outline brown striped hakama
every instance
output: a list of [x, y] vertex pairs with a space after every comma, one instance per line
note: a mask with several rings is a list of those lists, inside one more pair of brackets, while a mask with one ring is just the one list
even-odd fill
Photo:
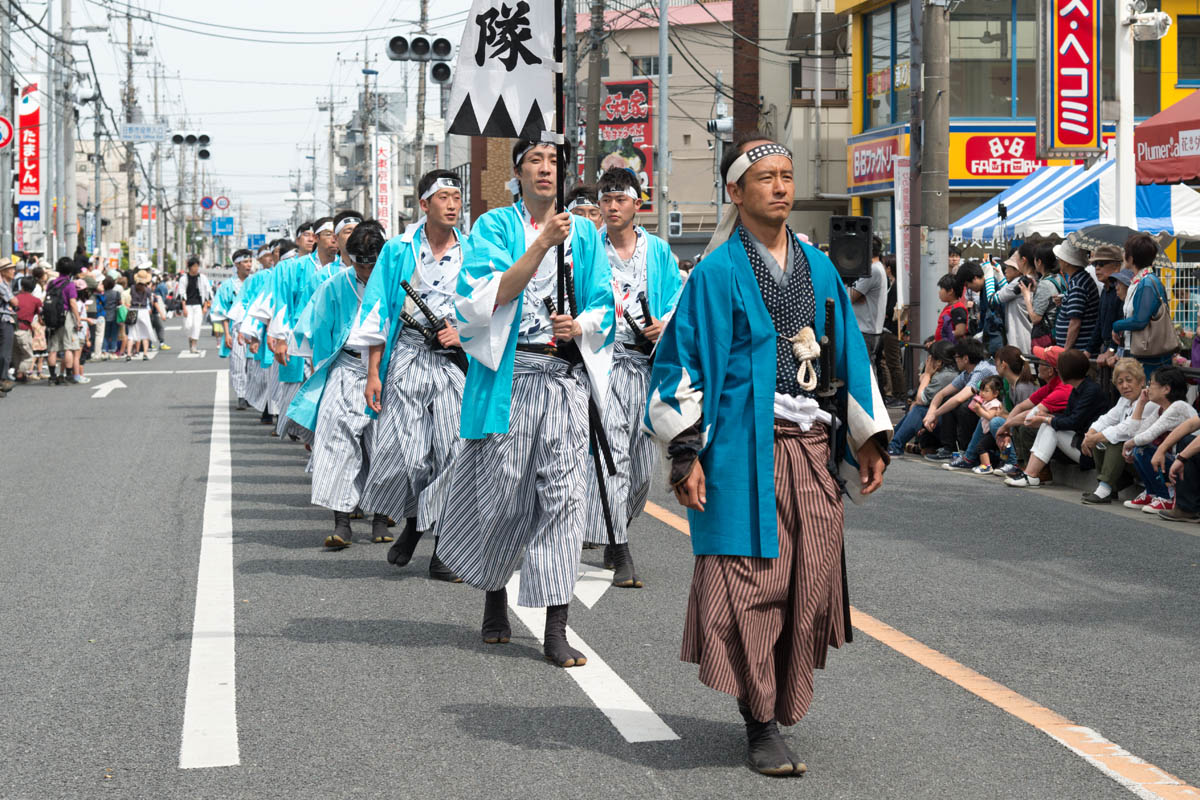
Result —
[[776, 420], [774, 458], [779, 547], [778, 559], [707, 554], [696, 557], [680, 659], [700, 665], [699, 680], [711, 688], [727, 693], [746, 703], [760, 722], [775, 719], [786, 725], [796, 724], [806, 713], [813, 697], [813, 669], [825, 667], [827, 648], [841, 646], [845, 641], [841, 571], [843, 508], [837, 486], [826, 466], [829, 450], [829, 429], [817, 423], [806, 433], [792, 423]]

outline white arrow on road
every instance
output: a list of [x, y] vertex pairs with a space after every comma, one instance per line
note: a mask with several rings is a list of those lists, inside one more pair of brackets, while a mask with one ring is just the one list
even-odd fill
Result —
[[91, 395], [92, 399], [105, 398], [115, 390], [128, 387], [119, 379], [114, 379], [101, 384], [95, 388], [93, 394]]

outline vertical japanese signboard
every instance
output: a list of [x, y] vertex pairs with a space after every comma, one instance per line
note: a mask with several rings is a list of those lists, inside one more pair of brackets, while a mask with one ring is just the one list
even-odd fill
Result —
[[22, 89], [19, 107], [18, 162], [18, 192], [21, 197], [37, 196], [41, 195], [40, 174], [40, 107], [36, 84], [31, 84]]
[[[599, 168], [601, 173], [612, 167], [632, 169], [638, 178], [645, 198], [640, 212], [652, 212], [654, 164], [653, 114], [651, 108], [653, 85], [649, 80], [605, 82], [599, 117]], [[580, 161], [580, 179], [593, 184], [599, 176], [585, 176]]]
[[376, 181], [375, 190], [375, 217], [383, 226], [386, 232], [391, 233], [394, 228], [392, 221], [392, 212], [394, 199], [392, 195], [392, 149], [390, 136], [382, 136], [376, 135], [375, 156]]
[[1039, 158], [1076, 158], [1094, 155], [1102, 151], [1100, 115], [1100, 10], [1100, 0], [1041, 0], [1038, 5], [1039, 57], [1039, 92], [1037, 141]]

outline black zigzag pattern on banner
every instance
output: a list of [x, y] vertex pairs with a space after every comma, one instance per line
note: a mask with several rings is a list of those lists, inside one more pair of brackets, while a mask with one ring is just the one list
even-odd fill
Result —
[[486, 122], [481, 129], [471, 98], [466, 97], [450, 127], [449, 132], [454, 135], [514, 138], [521, 136], [535, 140], [539, 140], [544, 127], [544, 118], [539, 106], [535, 101], [519, 132], [514, 125], [512, 115], [508, 110], [503, 98], [499, 98]]

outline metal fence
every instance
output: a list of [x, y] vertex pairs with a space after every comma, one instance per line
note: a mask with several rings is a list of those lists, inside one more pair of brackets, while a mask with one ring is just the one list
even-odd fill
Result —
[[1169, 269], [1160, 269], [1160, 276], [1168, 293], [1174, 323], [1188, 333], [1195, 332], [1200, 325], [1200, 269], [1200, 263], [1190, 262], [1177, 262]]

